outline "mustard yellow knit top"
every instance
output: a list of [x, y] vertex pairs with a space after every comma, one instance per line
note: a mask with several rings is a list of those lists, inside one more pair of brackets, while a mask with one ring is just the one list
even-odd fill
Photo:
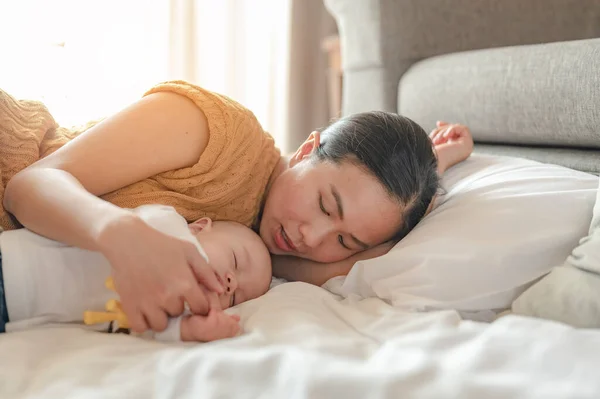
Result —
[[[197, 163], [191, 167], [165, 172], [107, 194], [101, 198], [121, 207], [132, 208], [146, 204], [161, 204], [173, 206], [189, 222], [207, 216], [215, 220], [227, 220], [239, 222], [250, 227], [256, 227], [257, 219], [269, 178], [280, 158], [280, 151], [275, 147], [273, 138], [264, 131], [252, 112], [226, 96], [217, 94], [183, 81], [173, 81], [159, 84], [144, 95], [164, 91], [173, 92], [188, 97], [201, 109], [207, 118], [210, 137], [206, 148]], [[0, 226], [7, 230], [17, 227], [1, 205], [6, 185], [12, 176], [35, 161], [53, 152], [94, 124], [76, 129], [68, 129], [59, 127], [43, 104], [35, 101], [17, 100], [0, 90], [0, 173], [2, 181], [0, 188]]]

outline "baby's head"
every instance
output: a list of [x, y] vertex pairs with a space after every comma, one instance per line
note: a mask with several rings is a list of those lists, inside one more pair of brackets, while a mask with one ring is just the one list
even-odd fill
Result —
[[204, 249], [209, 259], [210, 264], [224, 280], [225, 291], [219, 298], [222, 308], [224, 309], [263, 295], [268, 290], [271, 280], [271, 259], [267, 248], [259, 236], [247, 227], [238, 223], [226, 221], [213, 221], [209, 218], [202, 218], [189, 225], [189, 229], [195, 236]]

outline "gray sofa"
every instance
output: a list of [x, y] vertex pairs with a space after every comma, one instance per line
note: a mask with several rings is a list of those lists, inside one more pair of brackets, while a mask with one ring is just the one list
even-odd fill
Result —
[[344, 79], [343, 98], [343, 114], [379, 109], [399, 113], [413, 119], [429, 131], [438, 119], [467, 124], [472, 130], [478, 152], [518, 156], [562, 165], [596, 174], [600, 173], [600, 38], [600, 0], [325, 0], [325, 4], [337, 22], [340, 33]]

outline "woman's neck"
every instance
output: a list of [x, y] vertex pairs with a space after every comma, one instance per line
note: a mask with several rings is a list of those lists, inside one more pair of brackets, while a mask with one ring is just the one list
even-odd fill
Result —
[[259, 228], [262, 217], [263, 210], [271, 188], [274, 182], [289, 166], [289, 156], [280, 156], [280, 158], [272, 172], [267, 183], [263, 197], [261, 203], [259, 212], [256, 220], [252, 229], [259, 233]]

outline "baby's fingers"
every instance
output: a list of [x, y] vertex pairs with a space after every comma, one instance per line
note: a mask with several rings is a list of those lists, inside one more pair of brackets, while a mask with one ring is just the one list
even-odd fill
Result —
[[215, 332], [222, 338], [227, 338], [236, 336], [240, 330], [239, 320], [239, 316], [235, 315], [230, 315], [220, 312], [217, 317], [218, 317], [217, 325], [215, 328]]
[[239, 316], [235, 316], [236, 318], [232, 316], [229, 323], [228, 324], [230, 335], [228, 336], [233, 337], [239, 334], [241, 330], [241, 328], [239, 322]]

